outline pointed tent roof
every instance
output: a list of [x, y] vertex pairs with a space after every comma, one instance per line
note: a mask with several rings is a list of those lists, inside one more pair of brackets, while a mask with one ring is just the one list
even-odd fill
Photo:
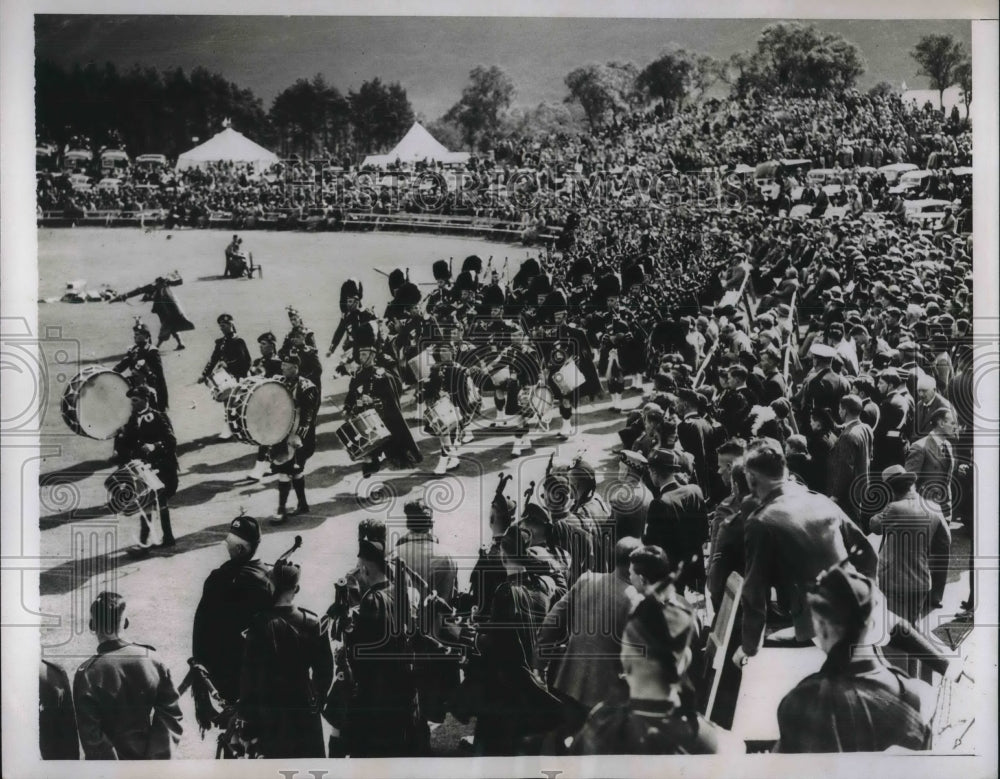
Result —
[[393, 163], [398, 159], [401, 163], [414, 163], [427, 159], [433, 161], [448, 163], [462, 163], [468, 160], [469, 156], [468, 152], [450, 152], [427, 131], [419, 122], [415, 122], [393, 150], [383, 155], [370, 155], [365, 158], [363, 165], [384, 166]]
[[176, 168], [180, 170], [195, 167], [201, 167], [213, 162], [228, 161], [254, 164], [258, 168], [279, 162], [277, 155], [254, 142], [231, 127], [227, 127], [207, 141], [179, 156]]

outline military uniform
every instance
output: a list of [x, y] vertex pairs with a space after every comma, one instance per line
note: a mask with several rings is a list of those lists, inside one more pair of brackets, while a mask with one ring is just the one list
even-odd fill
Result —
[[583, 728], [570, 745], [570, 753], [576, 755], [608, 754], [615, 755], [685, 755], [716, 754], [719, 750], [720, 728], [694, 711], [683, 712], [669, 701], [632, 700], [624, 703], [605, 702], [598, 704], [590, 714]]
[[229, 560], [211, 573], [205, 582], [202, 595], [195, 614], [192, 638], [192, 657], [206, 667], [217, 690], [228, 703], [235, 703], [239, 697], [240, 671], [244, 646], [243, 632], [247, 629], [254, 614], [269, 607], [273, 598], [273, 587], [269, 578], [269, 567], [258, 560]]
[[215, 340], [215, 343], [212, 354], [201, 375], [203, 379], [208, 378], [217, 364], [222, 363], [227, 372], [237, 379], [245, 378], [249, 372], [251, 364], [251, 357], [245, 341], [233, 333], [229, 333]]
[[406, 604], [399, 602], [391, 581], [385, 580], [367, 589], [362, 595], [352, 631], [345, 635], [347, 654], [356, 687], [348, 704], [342, 736], [347, 753], [351, 757], [402, 757], [417, 753], [419, 744], [419, 712], [411, 663], [405, 652], [406, 644], [404, 632]]
[[[392, 437], [385, 445], [371, 454], [369, 463], [365, 467], [365, 476], [378, 470], [379, 457], [384, 452], [390, 461], [401, 468], [422, 462], [422, 456], [410, 432], [400, 407], [399, 397], [402, 389], [401, 383], [394, 373], [384, 368], [366, 364], [351, 378], [344, 404], [344, 417], [351, 417], [369, 407], [375, 407]], [[367, 398], [366, 402], [362, 403], [362, 398]]]
[[155, 655], [153, 647], [141, 644], [132, 644], [121, 639], [112, 639], [98, 645], [97, 654], [81, 665], [75, 675], [73, 692], [81, 741], [86, 759], [94, 760], [169, 759], [182, 731], [179, 699], [168, 669]]
[[307, 461], [315, 451], [316, 427], [316, 417], [320, 404], [320, 393], [318, 387], [308, 378], [300, 375], [292, 379], [282, 378], [282, 382], [290, 393], [296, 413], [296, 428], [292, 432], [301, 439], [301, 445], [295, 448], [294, 457], [286, 463], [272, 465], [273, 473], [301, 474]]
[[298, 758], [326, 756], [320, 715], [333, 679], [333, 661], [331, 645], [314, 613], [293, 605], [276, 605], [258, 612], [251, 620], [247, 632], [241, 672], [238, 716], [246, 722], [247, 736], [257, 737], [259, 750], [263, 758]]
[[164, 411], [169, 407], [168, 394], [161, 357], [156, 347], [148, 343], [130, 347], [124, 358], [111, 369], [117, 373], [124, 373], [128, 371], [130, 384], [134, 386], [145, 384], [153, 389], [156, 393], [155, 406], [159, 411]]
[[65, 671], [55, 664], [42, 660], [39, 669], [39, 748], [43, 760], [78, 760], [80, 756], [76, 721], [70, 681]]

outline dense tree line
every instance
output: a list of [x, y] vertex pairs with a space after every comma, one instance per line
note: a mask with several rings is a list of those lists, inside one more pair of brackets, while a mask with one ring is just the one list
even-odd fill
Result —
[[[130, 154], [153, 152], [174, 156], [219, 131], [227, 117], [240, 132], [285, 156], [332, 158], [346, 164], [364, 154], [386, 151], [400, 139], [415, 119], [405, 89], [398, 83], [384, 84], [376, 77], [344, 95], [319, 73], [310, 79], [300, 78], [275, 97], [268, 112], [251, 90], [244, 89], [200, 67], [187, 74], [179, 68], [162, 73], [138, 65], [121, 74], [112, 64], [79, 66], [66, 70], [45, 60], [36, 63], [36, 108], [40, 139], [66, 144], [71, 133], [87, 135], [94, 149], [111, 144], [110, 130], [117, 130]], [[701, 100], [712, 86], [721, 81], [735, 99], [752, 99], [774, 94], [801, 96], [835, 93], [854, 88], [866, 65], [859, 49], [845, 38], [794, 21], [765, 25], [753, 50], [734, 54], [724, 61], [680, 49], [668, 49], [642, 68], [632, 62], [591, 63], [574, 69], [565, 78], [567, 94], [563, 105], [544, 103], [530, 110], [511, 106], [517, 89], [507, 73], [497, 65], [474, 67], [459, 100], [441, 117], [426, 126], [448, 148], [487, 151], [496, 148], [498, 140], [515, 135], [592, 130], [629, 112], [653, 106], [669, 115], [691, 100]], [[971, 98], [971, 65], [963, 46], [949, 36], [931, 35], [923, 37], [911, 54], [934, 87], [940, 91], [957, 82], [967, 105]], [[893, 86], [883, 81], [869, 91], [876, 95], [892, 91]]]

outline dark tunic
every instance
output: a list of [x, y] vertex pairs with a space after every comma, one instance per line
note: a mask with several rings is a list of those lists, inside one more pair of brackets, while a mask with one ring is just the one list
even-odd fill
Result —
[[258, 560], [246, 561], [229, 560], [211, 573], [205, 582], [202, 597], [195, 614], [193, 629], [192, 652], [194, 659], [204, 665], [217, 689], [227, 702], [235, 703], [239, 694], [240, 668], [244, 652], [243, 632], [247, 629], [254, 614], [270, 606], [273, 598], [273, 589], [268, 574], [268, 567]]
[[696, 485], [673, 484], [665, 487], [659, 496], [650, 503], [643, 539], [643, 543], [662, 547], [674, 565], [684, 565], [677, 584], [695, 587], [704, 580], [705, 572], [702, 544], [708, 539], [708, 521], [704, 498], [701, 489]]
[[[135, 459], [148, 463], [165, 486], [158, 494], [161, 504], [174, 495], [178, 485], [178, 471], [179, 467], [176, 454], [176, 440], [171, 422], [165, 413], [147, 406], [146, 411], [132, 414], [131, 418], [115, 437], [114, 450], [116, 459], [123, 464]], [[144, 449], [146, 444], [153, 444], [153, 452], [149, 452]]]
[[851, 752], [883, 751], [893, 745], [922, 751], [930, 747], [930, 728], [921, 721], [918, 697], [912, 689], [912, 680], [903, 672], [874, 657], [851, 658], [852, 649], [845, 641], [832, 649], [820, 671], [806, 677], [783, 699], [778, 708], [780, 739], [773, 751], [790, 753]]
[[75, 675], [73, 692], [80, 738], [86, 758], [93, 760], [112, 760], [169, 759], [182, 731], [179, 699], [168, 669], [157, 657], [152, 647], [116, 639], [99, 644], [96, 655], [81, 665]]
[[320, 713], [333, 680], [333, 660], [331, 646], [316, 615], [292, 605], [272, 607], [257, 613], [251, 620], [247, 634], [241, 674], [239, 714], [247, 723], [250, 735], [258, 737], [260, 752], [264, 758], [326, 757]]
[[390, 462], [398, 467], [406, 467], [421, 462], [423, 458], [407, 425], [400, 406], [399, 398], [402, 388], [400, 381], [394, 373], [386, 369], [369, 365], [362, 368], [351, 378], [344, 404], [345, 417], [352, 416], [366, 409], [359, 403], [362, 394], [374, 401], [374, 405], [391, 436], [388, 442], [374, 455], [384, 452]]
[[42, 660], [39, 669], [39, 748], [43, 760], [78, 760], [80, 755], [75, 714], [69, 677], [64, 670], [55, 664]]
[[162, 411], [169, 407], [168, 392], [160, 354], [156, 348], [149, 343], [141, 346], [135, 345], [130, 348], [123, 359], [112, 368], [117, 373], [123, 373], [128, 372], [130, 384], [134, 386], [145, 384], [152, 388], [156, 393], [155, 406]]
[[251, 358], [245, 341], [240, 337], [233, 335], [226, 335], [216, 339], [212, 354], [202, 373], [203, 378], [210, 376], [213, 369], [220, 362], [224, 363], [224, 368], [233, 376], [238, 379], [244, 378], [248, 375], [251, 364]]
[[678, 754], [715, 754], [718, 750], [719, 728], [695, 712], [683, 713], [668, 702], [632, 700], [625, 703], [600, 703], [592, 710], [583, 728], [570, 745], [570, 753], [578, 755], [603, 754], [646, 754], [655, 755]]

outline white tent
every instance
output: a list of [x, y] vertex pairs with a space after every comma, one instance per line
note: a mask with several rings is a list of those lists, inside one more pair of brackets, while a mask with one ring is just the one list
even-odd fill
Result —
[[378, 167], [385, 167], [397, 161], [406, 164], [411, 164], [425, 160], [450, 164], [459, 164], [467, 162], [470, 156], [468, 152], [450, 152], [439, 142], [419, 123], [415, 122], [411, 128], [393, 150], [383, 155], [370, 155], [365, 158], [363, 166], [372, 165]]
[[233, 162], [254, 165], [255, 168], [264, 168], [280, 161], [278, 156], [252, 141], [231, 127], [225, 129], [204, 143], [180, 155], [175, 169], [180, 170], [197, 167], [204, 167], [215, 162]]

